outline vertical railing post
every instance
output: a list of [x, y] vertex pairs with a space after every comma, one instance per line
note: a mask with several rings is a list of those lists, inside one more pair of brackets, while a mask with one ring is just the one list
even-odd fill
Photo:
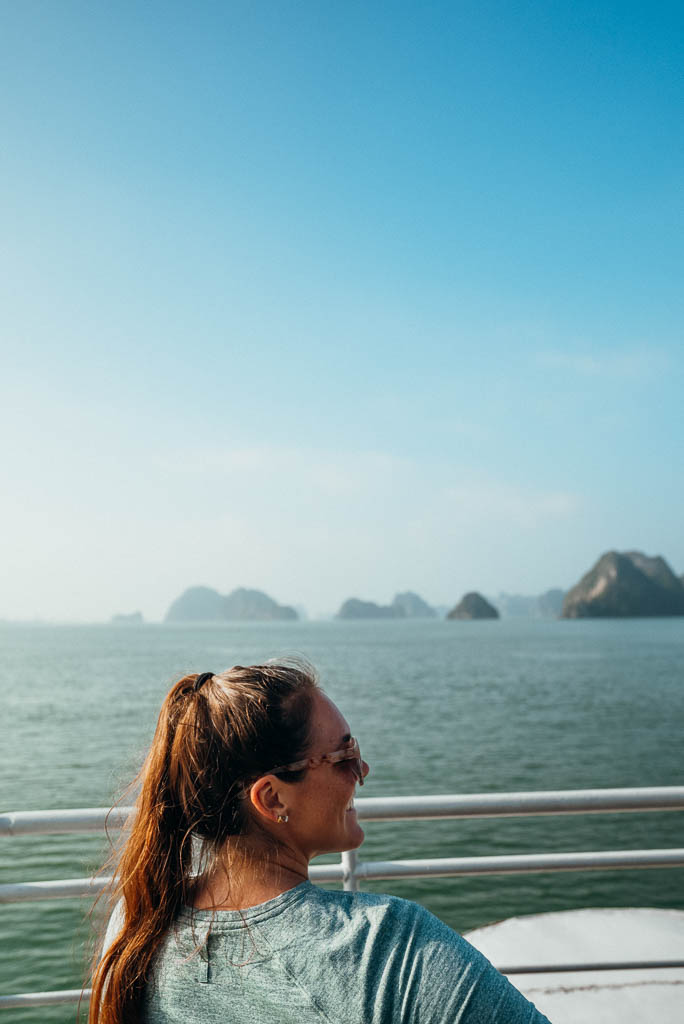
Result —
[[358, 877], [356, 873], [356, 869], [358, 861], [358, 856], [356, 850], [342, 852], [341, 856], [341, 860], [343, 871], [343, 887], [345, 891], [359, 891], [360, 886]]

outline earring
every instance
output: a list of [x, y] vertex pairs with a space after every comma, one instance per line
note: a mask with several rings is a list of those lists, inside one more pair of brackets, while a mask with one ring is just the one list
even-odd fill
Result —
[[287, 814], [283, 815], [278, 814], [280, 815], [277, 815], [277, 822], [280, 823], [287, 823], [289, 819], [289, 817]]

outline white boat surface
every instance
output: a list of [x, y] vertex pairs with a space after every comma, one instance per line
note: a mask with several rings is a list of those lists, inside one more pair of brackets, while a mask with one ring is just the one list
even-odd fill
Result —
[[541, 967], [679, 961], [682, 967], [653, 967], [525, 973], [510, 972], [510, 980], [555, 1024], [684, 1024], [684, 910], [646, 908], [584, 909], [544, 913], [511, 918], [472, 930], [464, 936], [497, 966], [513, 968], [517, 965]]

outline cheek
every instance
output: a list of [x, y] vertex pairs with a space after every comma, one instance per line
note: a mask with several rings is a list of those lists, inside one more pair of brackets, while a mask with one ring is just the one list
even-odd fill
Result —
[[339, 806], [340, 800], [340, 788], [333, 784], [332, 780], [326, 785], [313, 787], [307, 794], [302, 794], [302, 798], [299, 802], [298, 812], [301, 820], [306, 821], [308, 826], [315, 829], [319, 826], [323, 826], [328, 820], [333, 809]]

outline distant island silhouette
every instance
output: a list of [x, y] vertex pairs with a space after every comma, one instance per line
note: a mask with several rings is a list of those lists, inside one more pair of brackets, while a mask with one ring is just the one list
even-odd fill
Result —
[[560, 618], [564, 597], [564, 591], [560, 588], [552, 588], [537, 596], [501, 593], [495, 598], [489, 598], [490, 602], [499, 612], [502, 617], [531, 618]]
[[354, 598], [347, 599], [340, 608], [336, 617], [342, 619], [352, 619], [433, 618], [437, 616], [436, 611], [414, 592], [408, 591], [396, 595], [391, 605], [379, 605], [371, 601], [365, 601]]
[[393, 606], [403, 608], [406, 617], [413, 618], [435, 618], [438, 614], [435, 608], [431, 606], [426, 602], [417, 594], [411, 591], [407, 591], [402, 593], [398, 593], [393, 600]]
[[211, 622], [244, 621], [297, 620], [299, 616], [293, 607], [279, 604], [266, 594], [258, 590], [243, 588], [237, 588], [225, 596], [210, 587], [196, 586], [188, 589], [172, 603], [165, 618], [165, 622]]
[[470, 592], [465, 594], [461, 600], [447, 615], [447, 620], [470, 620], [499, 619], [500, 615], [496, 608], [487, 601], [483, 596], [476, 592]]
[[681, 578], [677, 577], [662, 556], [651, 557], [637, 551], [622, 552], [610, 551], [602, 555], [595, 564], [565, 596], [562, 611], [563, 618], [684, 616], [684, 584]]

